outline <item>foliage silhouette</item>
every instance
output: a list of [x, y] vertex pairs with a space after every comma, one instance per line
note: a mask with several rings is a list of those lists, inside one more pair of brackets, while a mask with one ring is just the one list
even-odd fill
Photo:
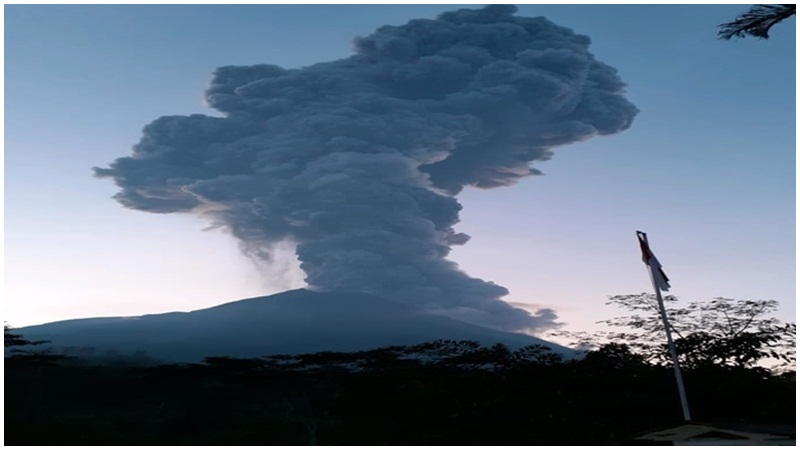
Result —
[[719, 25], [718, 38], [728, 40], [734, 37], [743, 38], [747, 36], [751, 36], [763, 39], [768, 39], [770, 29], [778, 23], [795, 15], [796, 9], [796, 5], [792, 4], [784, 5], [754, 5], [746, 12], [736, 17], [733, 21]]
[[[35, 368], [28, 366], [6, 367], [6, 442], [11, 445], [523, 445], [608, 445], [634, 433], [679, 422], [670, 371], [643, 358], [624, 345], [612, 344], [590, 352], [582, 359], [564, 359], [536, 346], [512, 351], [502, 346], [483, 347], [471, 341], [438, 341], [418, 345], [386, 347], [365, 352], [276, 355], [253, 359], [210, 357], [201, 364], [132, 367], [71, 364]], [[776, 374], [756, 368], [729, 366], [702, 366], [685, 371], [687, 388], [698, 395], [692, 400], [698, 419], [706, 421], [753, 421], [795, 423], [794, 374]]]
[[12, 332], [12, 327], [4, 323], [4, 347], [8, 355], [5, 359], [5, 365], [31, 365], [35, 366], [52, 364], [67, 359], [67, 356], [54, 354], [45, 349], [31, 348], [33, 347], [48, 343], [50, 341], [30, 341], [20, 334]]
[[[703, 302], [690, 302], [687, 306], [677, 307], [678, 298], [674, 296], [665, 296], [664, 301], [680, 362], [683, 367], [726, 366], [748, 368], [771, 361], [778, 370], [794, 368], [796, 361], [796, 324], [783, 322], [770, 315], [777, 309], [778, 303], [773, 300], [738, 300], [719, 297]], [[661, 365], [670, 365], [670, 359], [665, 341], [663, 325], [654, 294], [612, 295], [607, 303], [626, 309], [632, 313], [599, 322], [621, 331], [586, 333], [561, 332], [556, 334], [574, 339], [573, 345], [591, 348], [596, 348], [604, 343], [623, 344], [650, 363]]]
[[9, 348], [24, 347], [46, 343], [48, 341], [30, 341], [26, 339], [20, 334], [12, 332], [12, 328], [9, 324], [4, 324], [4, 347]]

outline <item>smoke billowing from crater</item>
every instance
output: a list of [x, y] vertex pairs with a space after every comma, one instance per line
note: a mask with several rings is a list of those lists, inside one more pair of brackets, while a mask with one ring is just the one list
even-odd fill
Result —
[[355, 41], [354, 56], [298, 69], [286, 69], [272, 65], [219, 67], [206, 93], [207, 103], [225, 116], [163, 116], [146, 126], [130, 157], [119, 158], [107, 168], [95, 168], [96, 176], [112, 178], [121, 189], [115, 198], [126, 207], [156, 213], [194, 213], [233, 233], [249, 257], [268, 262], [278, 244], [292, 242], [310, 288], [327, 291], [363, 291], [489, 327], [518, 331], [542, 329], [554, 325], [555, 315], [549, 309], [532, 314], [500, 300], [508, 291], [502, 286], [468, 276], [447, 258], [452, 246], [464, 244], [469, 237], [455, 230], [461, 207], [455, 197], [465, 186], [488, 188], [513, 185], [520, 178], [538, 173], [529, 164], [549, 159], [553, 147], [627, 129], [638, 110], [623, 97], [624, 85], [613, 68], [595, 60], [588, 50], [589, 39], [541, 18], [515, 17], [516, 7], [494, 5], [481, 9], [446, 12], [434, 20], [413, 20], [402, 26], [385, 26]]

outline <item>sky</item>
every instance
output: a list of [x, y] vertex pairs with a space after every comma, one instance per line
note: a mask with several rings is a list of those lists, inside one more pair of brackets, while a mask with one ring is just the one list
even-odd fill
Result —
[[[652, 248], [671, 280], [671, 293], [688, 302], [719, 297], [778, 300], [781, 320], [795, 321], [795, 19], [776, 25], [769, 40], [716, 40], [716, 26], [747, 10], [747, 5], [519, 5], [518, 16], [541, 16], [591, 38], [590, 50], [597, 59], [616, 68], [628, 86], [626, 98], [640, 110], [629, 130], [556, 148], [552, 160], [533, 164], [545, 175], [525, 178], [514, 186], [485, 189], [467, 188], [457, 196], [463, 207], [456, 230], [473, 236], [467, 244], [455, 248], [449, 257], [471, 276], [499, 283], [510, 291], [506, 301], [555, 310], [567, 331], [597, 329], [596, 321], [622, 313], [604, 304], [609, 295], [648, 292], [652, 289], [635, 237], [635, 230], [647, 231]], [[145, 125], [162, 115], [219, 114], [204, 103], [203, 95], [217, 66], [267, 64], [296, 68], [350, 56], [353, 37], [366, 35], [383, 25], [400, 25], [414, 18], [429, 18], [465, 5], [137, 5], [131, 6], [5, 5], [5, 72], [4, 321], [16, 327], [73, 318], [136, 315], [172, 311], [188, 311], [303, 286], [303, 274], [293, 266], [266, 275], [240, 253], [235, 239], [190, 215], [149, 214], [124, 208], [110, 197], [120, 190], [109, 180], [93, 178], [91, 169], [130, 154]]]

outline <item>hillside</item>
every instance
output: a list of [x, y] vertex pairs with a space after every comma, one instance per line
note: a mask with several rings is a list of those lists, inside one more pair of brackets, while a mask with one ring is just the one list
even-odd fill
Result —
[[193, 362], [209, 356], [256, 357], [273, 354], [292, 354], [325, 351], [356, 351], [391, 345], [409, 345], [441, 339], [476, 341], [485, 345], [501, 343], [513, 349], [534, 344], [546, 345], [561, 353], [571, 353], [569, 349], [526, 335], [503, 332], [466, 323], [445, 317], [427, 314], [418, 309], [362, 293], [321, 293], [300, 289], [263, 297], [251, 298], [191, 312], [177, 312], [130, 317], [93, 318], [62, 321], [18, 329], [22, 334], [32, 340], [48, 340], [55, 351], [81, 352], [102, 355], [111, 352], [128, 355], [143, 352], [150, 357], [169, 362]]

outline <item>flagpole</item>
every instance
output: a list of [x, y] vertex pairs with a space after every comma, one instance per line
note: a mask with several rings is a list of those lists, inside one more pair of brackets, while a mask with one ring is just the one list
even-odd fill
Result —
[[[691, 417], [679, 362], [676, 349], [671, 334], [671, 327], [668, 320], [664, 303], [662, 298], [661, 291], [658, 285], [654, 271], [656, 268], [648, 265], [648, 271], [653, 286], [661, 317], [664, 326], [667, 342], [673, 365], [674, 372], [683, 414], [684, 420], [688, 422], [691, 421]], [[649, 251], [649, 244], [645, 233], [641, 232], [637, 232], [637, 235], [643, 240]]]

